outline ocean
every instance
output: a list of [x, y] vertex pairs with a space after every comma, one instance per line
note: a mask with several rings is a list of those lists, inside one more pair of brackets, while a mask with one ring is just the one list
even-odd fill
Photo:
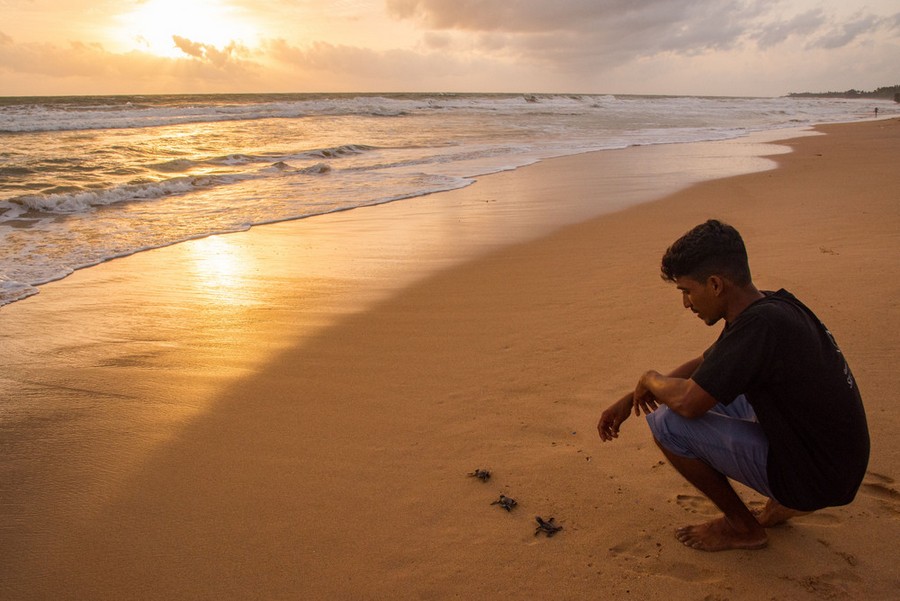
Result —
[[582, 95], [456, 94], [258, 94], [250, 95], [208, 95], [0, 98], [0, 306], [37, 294], [40, 285], [110, 259], [213, 234], [245, 230], [253, 226], [408, 199], [469, 185], [480, 175], [518, 168], [551, 157], [644, 145], [731, 139], [759, 131], [871, 119], [876, 105], [880, 116], [900, 114], [899, 104], [883, 101], [803, 98], [732, 98]]

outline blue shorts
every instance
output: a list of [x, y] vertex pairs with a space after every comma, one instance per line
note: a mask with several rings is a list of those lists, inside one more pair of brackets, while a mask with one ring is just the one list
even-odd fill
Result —
[[752, 408], [745, 396], [741, 395], [728, 405], [718, 404], [705, 414], [693, 419], [682, 417], [663, 405], [646, 418], [655, 439], [666, 449], [679, 456], [701, 460], [729, 478], [742, 483], [768, 497], [772, 497], [767, 474], [767, 460], [769, 444]]

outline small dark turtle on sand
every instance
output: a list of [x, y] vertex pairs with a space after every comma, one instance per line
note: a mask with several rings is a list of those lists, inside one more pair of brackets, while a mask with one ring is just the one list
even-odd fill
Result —
[[485, 482], [490, 479], [491, 475], [490, 471], [486, 469], [482, 469], [478, 468], [480, 469], [475, 469], [472, 473], [468, 474], [471, 477], [475, 477]]
[[544, 532], [548, 537], [552, 537], [558, 532], [563, 529], [563, 527], [555, 524], [553, 519], [556, 519], [552, 517], [545, 521], [540, 516], [536, 516], [536, 520], [539, 525], [535, 531], [535, 536], [542, 532]]
[[498, 505], [502, 508], [509, 512], [517, 505], [517, 501], [514, 499], [501, 494], [498, 500], [496, 500], [490, 504], [493, 505]]

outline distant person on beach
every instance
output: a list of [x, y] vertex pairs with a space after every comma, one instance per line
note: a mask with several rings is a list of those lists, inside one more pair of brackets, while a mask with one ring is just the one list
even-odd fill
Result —
[[[603, 442], [617, 438], [621, 424], [632, 414], [645, 414], [655, 441], [673, 467], [723, 512], [722, 518], [677, 529], [676, 538], [688, 547], [710, 551], [763, 548], [767, 543], [766, 528], [820, 508], [851, 503], [865, 474], [869, 455], [869, 432], [859, 390], [845, 358], [828, 330], [811, 311], [787, 291], [761, 292], [752, 282], [744, 242], [735, 228], [712, 219], [688, 232], [667, 250], [662, 260], [662, 275], [681, 291], [684, 305], [711, 327], [724, 318], [725, 326], [717, 341], [701, 355], [664, 376], [654, 370], [644, 373], [634, 390], [604, 410], [597, 427]], [[764, 508], [756, 513], [749, 511], [728, 480], [742, 482], [769, 498]]]

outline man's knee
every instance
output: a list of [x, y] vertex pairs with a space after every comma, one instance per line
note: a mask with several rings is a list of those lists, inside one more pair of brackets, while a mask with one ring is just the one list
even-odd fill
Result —
[[668, 451], [684, 457], [696, 458], [697, 456], [688, 446], [691, 438], [688, 433], [690, 420], [677, 414], [666, 407], [661, 407], [647, 415], [646, 419], [656, 444]]

